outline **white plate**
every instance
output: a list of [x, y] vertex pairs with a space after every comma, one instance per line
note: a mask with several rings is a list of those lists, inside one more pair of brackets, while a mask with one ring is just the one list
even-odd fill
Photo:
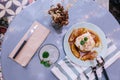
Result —
[[83, 61], [77, 58], [72, 54], [69, 44], [68, 40], [71, 33], [72, 33], [73, 29], [83, 28], [87, 28], [97, 33], [101, 40], [102, 45], [101, 45], [97, 48], [96, 49], [97, 53], [98, 51], [98, 56], [100, 56], [104, 57], [107, 50], [107, 42], [106, 37], [103, 31], [97, 26], [91, 23], [83, 22], [82, 23], [78, 23], [74, 25], [69, 29], [64, 38], [64, 49], [66, 54], [72, 62], [73, 62], [79, 65], [84, 66], [91, 66], [96, 64], [95, 60], [90, 60], [92, 61], [88, 60], [90, 61], [86, 60], [88, 61]]
[[50, 61], [51, 64], [55, 63], [58, 59], [59, 57], [59, 51], [56, 46], [49, 44], [45, 45], [41, 48], [41, 49], [39, 53], [39, 56], [40, 60], [43, 60], [42, 54], [46, 51], [49, 53], [49, 57], [48, 58], [44, 58], [45, 61]]

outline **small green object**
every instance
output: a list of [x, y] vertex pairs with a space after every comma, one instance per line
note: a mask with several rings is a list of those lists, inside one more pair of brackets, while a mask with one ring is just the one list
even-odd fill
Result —
[[43, 58], [48, 58], [49, 57], [49, 53], [46, 51], [44, 51], [42, 55]]
[[50, 65], [49, 61], [45, 61], [44, 66], [46, 67], [50, 67]]
[[49, 62], [49, 61], [40, 60], [42, 61], [40, 63], [44, 65], [46, 67], [50, 67], [51, 65]]
[[42, 61], [39, 63], [44, 64], [44, 60], [40, 60]]
[[86, 37], [85, 36], [84, 41], [87, 41], [89, 39]]
[[81, 40], [80, 43], [82, 45], [86, 44], [85, 43], [85, 41]]

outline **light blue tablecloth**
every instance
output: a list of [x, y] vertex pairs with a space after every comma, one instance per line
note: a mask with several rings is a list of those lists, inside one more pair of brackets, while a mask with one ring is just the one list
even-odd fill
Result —
[[[47, 11], [50, 7], [51, 5], [55, 4], [61, 0], [37, 0], [34, 4], [30, 5], [23, 10], [20, 14], [16, 16], [12, 23], [11, 23], [7, 32], [5, 36], [2, 48], [2, 59], [1, 57], [2, 63], [2, 69], [5, 80], [57, 80], [57, 79], [50, 71], [51, 68], [46, 68], [42, 65], [40, 63], [38, 55], [38, 50], [28, 65], [24, 68], [19, 65], [8, 57], [8, 56], [10, 53], [14, 48], [25, 33], [29, 28], [32, 23], [36, 20], [49, 29], [50, 29], [51, 33], [49, 35], [46, 40], [39, 49], [44, 45], [47, 44], [53, 44], [57, 46], [60, 52], [60, 56], [59, 60], [63, 59], [65, 57], [65, 53], [64, 53], [62, 40], [64, 39], [64, 36], [67, 31], [71, 26], [72, 25], [78, 22], [85, 21], [92, 23], [99, 26], [105, 33], [108, 36], [112, 39], [115, 45], [119, 48], [120, 48], [120, 43], [119, 45], [120, 40], [120, 36], [117, 35], [120, 34], [119, 30], [120, 27], [118, 23], [115, 19], [108, 11], [97, 4], [95, 2], [87, 0], [78, 0], [77, 2], [73, 2], [77, 0], [63, 0], [66, 2], [59, 2], [61, 3], [65, 6], [69, 3], [74, 5], [69, 9], [69, 18], [70, 24], [62, 28], [62, 33], [60, 33], [56, 32], [50, 24], [50, 17], [47, 13]], [[107, 70], [111, 79], [112, 80], [120, 80], [119, 76], [120, 72], [120, 68], [117, 67], [120, 66], [120, 60], [119, 60], [116, 62], [110, 67]]]

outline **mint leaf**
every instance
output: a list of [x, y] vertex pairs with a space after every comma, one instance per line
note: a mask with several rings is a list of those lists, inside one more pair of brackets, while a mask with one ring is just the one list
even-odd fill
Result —
[[40, 60], [42, 61], [39, 63], [44, 64], [44, 60]]
[[85, 43], [85, 41], [81, 40], [80, 43], [82, 45], [86, 44]]
[[49, 57], [49, 53], [46, 51], [44, 51], [42, 55], [43, 58], [48, 58]]
[[50, 65], [49, 61], [45, 61], [44, 66], [46, 67], [50, 67]]
[[85, 36], [84, 41], [87, 41], [89, 39], [86, 37]]
[[42, 61], [40, 63], [44, 65], [46, 67], [50, 67], [51, 65], [49, 62], [49, 61], [40, 60]]

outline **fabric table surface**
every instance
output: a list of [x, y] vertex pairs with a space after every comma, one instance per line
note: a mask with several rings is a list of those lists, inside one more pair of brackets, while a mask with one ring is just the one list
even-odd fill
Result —
[[[36, 20], [48, 28], [51, 32], [44, 43], [40, 46], [39, 50], [46, 44], [53, 44], [59, 49], [60, 53], [59, 61], [60, 60], [64, 58], [65, 58], [65, 52], [64, 54], [62, 39], [63, 41], [64, 37], [65, 34], [72, 25], [79, 22], [84, 21], [92, 23], [100, 27], [111, 40], [113, 40], [113, 41], [117, 48], [120, 48], [120, 46], [119, 42], [120, 36], [117, 35], [120, 34], [120, 27], [117, 22], [111, 14], [103, 8], [97, 4], [93, 1], [87, 0], [62, 0], [65, 2], [61, 2], [61, 0], [42, 0], [38, 0], [32, 4], [28, 6], [20, 13], [19, 13], [11, 23], [7, 32], [6, 33], [2, 47], [1, 61], [2, 67], [3, 77], [4, 75], [5, 80], [58, 80], [50, 71], [52, 67], [48, 68], [45, 68], [42, 64], [41, 66], [40, 61], [38, 55], [38, 50], [31, 60], [27, 67], [24, 68], [17, 64], [12, 60], [7, 57], [14, 48], [22, 37], [23, 37], [25, 33], [29, 28], [32, 23]], [[47, 10], [50, 9], [50, 6], [58, 3], [58, 2], [63, 4], [65, 6], [69, 4], [70, 5], [71, 3], [72, 7], [69, 10], [69, 24], [63, 28], [61, 32], [56, 32], [50, 24], [50, 15], [47, 14]], [[119, 74], [120, 70], [118, 67], [120, 65], [119, 59], [118, 61], [108, 68], [107, 69], [112, 80], [120, 80], [119, 78]], [[73, 1], [77, 1], [78, 2], [73, 2]]]

